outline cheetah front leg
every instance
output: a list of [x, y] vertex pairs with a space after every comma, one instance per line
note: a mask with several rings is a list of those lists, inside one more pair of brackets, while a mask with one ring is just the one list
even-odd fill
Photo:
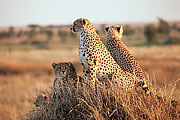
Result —
[[93, 89], [95, 90], [96, 74], [97, 70], [97, 65], [96, 67], [97, 63], [97, 60], [96, 59], [92, 59], [94, 60], [90, 61], [90, 84], [91, 84]]
[[96, 67], [95, 66], [91, 66], [90, 69], [90, 84], [91, 84], [93, 89], [95, 89], [95, 85], [96, 77]]
[[88, 82], [90, 78], [90, 70], [86, 68], [83, 67], [83, 71], [86, 84], [87, 82], [88, 84]]

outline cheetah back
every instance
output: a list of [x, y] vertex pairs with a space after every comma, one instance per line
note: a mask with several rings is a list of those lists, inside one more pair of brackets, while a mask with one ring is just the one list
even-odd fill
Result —
[[107, 35], [106, 40], [106, 44], [105, 44], [109, 52], [110, 52], [114, 59], [118, 64], [121, 68], [123, 70], [132, 74], [135, 74], [135, 76], [142, 80], [146, 79], [144, 77], [144, 73], [142, 69], [138, 64], [133, 55], [128, 51], [127, 47], [123, 42], [121, 39], [123, 30], [122, 26], [115, 25], [115, 26], [106, 27]]

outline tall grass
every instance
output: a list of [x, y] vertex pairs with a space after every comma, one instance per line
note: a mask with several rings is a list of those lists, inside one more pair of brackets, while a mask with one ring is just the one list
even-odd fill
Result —
[[[120, 120], [145, 119], [151, 119], [155, 120], [156, 119], [160, 120], [171, 119], [180, 119], [180, 111], [179, 100], [174, 100], [173, 95], [168, 93], [167, 88], [165, 92], [163, 88], [159, 88], [158, 93], [155, 85], [149, 87], [153, 94], [150, 96], [146, 96], [142, 90], [134, 88], [133, 90], [129, 91], [125, 90], [120, 87], [113, 81], [108, 81], [108, 86], [100, 82], [96, 81], [96, 90], [94, 90], [87, 84], [83, 82], [76, 82], [72, 81], [68, 84], [61, 84], [57, 93], [55, 97], [52, 91], [48, 93], [49, 103], [38, 108], [34, 108], [21, 118], [23, 119], [28, 120], [43, 119], [41, 120], [48, 119], [54, 119], [77, 120], [90, 120], [88, 119], [97, 120], [105, 120], [103, 119]], [[172, 93], [175, 87], [169, 92]]]
[[[76, 47], [71, 50], [67, 49], [60, 49], [55, 47], [55, 49], [45, 50], [28, 50], [2, 51], [0, 53], [0, 68], [0, 119], [6, 120], [7, 119], [15, 119], [21, 114], [27, 113], [30, 108], [32, 102], [33, 97], [39, 90], [42, 91], [47, 90], [52, 83], [54, 74], [50, 64], [53, 62], [72, 62], [75, 66], [78, 75], [82, 75], [82, 67], [78, 58]], [[161, 88], [153, 87], [151, 88], [158, 89], [156, 94], [169, 97], [165, 94], [169, 94], [172, 93], [167, 91], [167, 88], [162, 88], [164, 86], [179, 78], [180, 68], [180, 56], [179, 54], [180, 46], [175, 45], [173, 46], [162, 46], [140, 47], [130, 47], [131, 52], [137, 57], [138, 63], [142, 66], [143, 70], [148, 72], [151, 76], [155, 75], [156, 77], [151, 79], [156, 79], [158, 87], [160, 84]], [[169, 96], [179, 98], [179, 94], [177, 90], [177, 94]], [[180, 91], [180, 82], [176, 82], [177, 86], [176, 86]], [[172, 88], [172, 86], [169, 87]]]

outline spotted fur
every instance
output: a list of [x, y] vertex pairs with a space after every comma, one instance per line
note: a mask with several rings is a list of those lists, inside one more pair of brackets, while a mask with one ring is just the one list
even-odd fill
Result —
[[71, 29], [73, 33], [74, 32], [80, 32], [80, 37], [79, 56], [80, 60], [83, 67], [84, 76], [87, 81], [90, 80], [92, 87], [95, 87], [95, 83], [96, 79], [101, 80], [106, 77], [111, 76], [113, 75], [114, 77], [122, 87], [127, 88], [132, 88], [133, 86], [136, 82], [136, 80], [133, 75], [127, 72], [124, 72], [119, 66], [113, 58], [110, 53], [100, 39], [99, 35], [97, 34], [95, 29], [93, 25], [90, 21], [86, 19], [81, 18], [74, 21]]
[[53, 63], [52, 66], [53, 67], [55, 74], [55, 78], [57, 78], [60, 79], [58, 78], [65, 80], [72, 78], [76, 78], [77, 74], [76, 73], [75, 68], [71, 62], [65, 63], [67, 62], [63, 63], [57, 63], [59, 64]]
[[138, 84], [143, 87], [144, 90], [147, 91], [147, 85], [145, 83], [145, 76], [143, 71], [139, 64], [137, 62], [135, 58], [129, 51], [127, 47], [121, 39], [122, 38], [123, 30], [122, 26], [117, 25], [113, 25], [115, 26], [105, 27], [105, 29], [107, 33], [106, 39], [106, 43], [105, 44], [108, 50], [111, 54], [114, 59], [121, 68], [123, 71], [128, 72], [135, 75], [138, 79], [139, 79]]
[[59, 64], [53, 63], [52, 66], [53, 67], [55, 74], [55, 78], [53, 86], [54, 91], [54, 95], [56, 95], [58, 91], [62, 84], [63, 85], [69, 84], [73, 83], [73, 84], [76, 88], [76, 84], [83, 81], [83, 79], [79, 76], [77, 76], [74, 65], [70, 62], [66, 63], [66, 62], [64, 63], [57, 63]]
[[36, 107], [42, 107], [47, 105], [48, 103], [48, 99], [46, 95], [42, 94], [40, 94], [40, 95], [36, 97], [36, 101], [34, 103]]
[[53, 67], [55, 74], [55, 78], [53, 86], [55, 92], [56, 91], [59, 89], [59, 88], [61, 84], [61, 83], [65, 83], [65, 84], [69, 82], [69, 80], [75, 80], [77, 78], [77, 74], [76, 73], [75, 68], [71, 62], [66, 63], [66, 62], [64, 63], [57, 63], [59, 64], [53, 63], [52, 66]]

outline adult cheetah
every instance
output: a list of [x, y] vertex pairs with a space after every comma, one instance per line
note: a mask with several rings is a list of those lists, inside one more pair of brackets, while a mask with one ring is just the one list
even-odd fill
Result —
[[123, 31], [123, 27], [118, 25], [113, 25], [115, 26], [105, 27], [105, 29], [107, 33], [105, 46], [106, 46], [108, 50], [111, 54], [114, 59], [121, 68], [123, 71], [128, 72], [135, 75], [139, 80], [138, 83], [147, 93], [148, 90], [147, 85], [145, 83], [145, 77], [144, 73], [142, 69], [139, 65], [135, 59], [135, 57], [129, 52], [127, 47], [123, 42], [121, 39], [122, 37]]
[[85, 76], [86, 81], [90, 80], [92, 87], [95, 88], [95, 84], [96, 78], [99, 80], [103, 80], [101, 79], [106, 78], [109, 76], [114, 76], [115, 80], [118, 80], [118, 84], [124, 88], [130, 89], [131, 88], [135, 85], [136, 81], [136, 78], [131, 74], [127, 72], [124, 72], [115, 61], [105, 46], [100, 39], [99, 35], [97, 34], [95, 29], [93, 25], [89, 20], [81, 18], [79, 18], [73, 22], [72, 29], [71, 27], [72, 32], [80, 32], [80, 41], [79, 52], [79, 56], [81, 63], [83, 66], [84, 78]]

